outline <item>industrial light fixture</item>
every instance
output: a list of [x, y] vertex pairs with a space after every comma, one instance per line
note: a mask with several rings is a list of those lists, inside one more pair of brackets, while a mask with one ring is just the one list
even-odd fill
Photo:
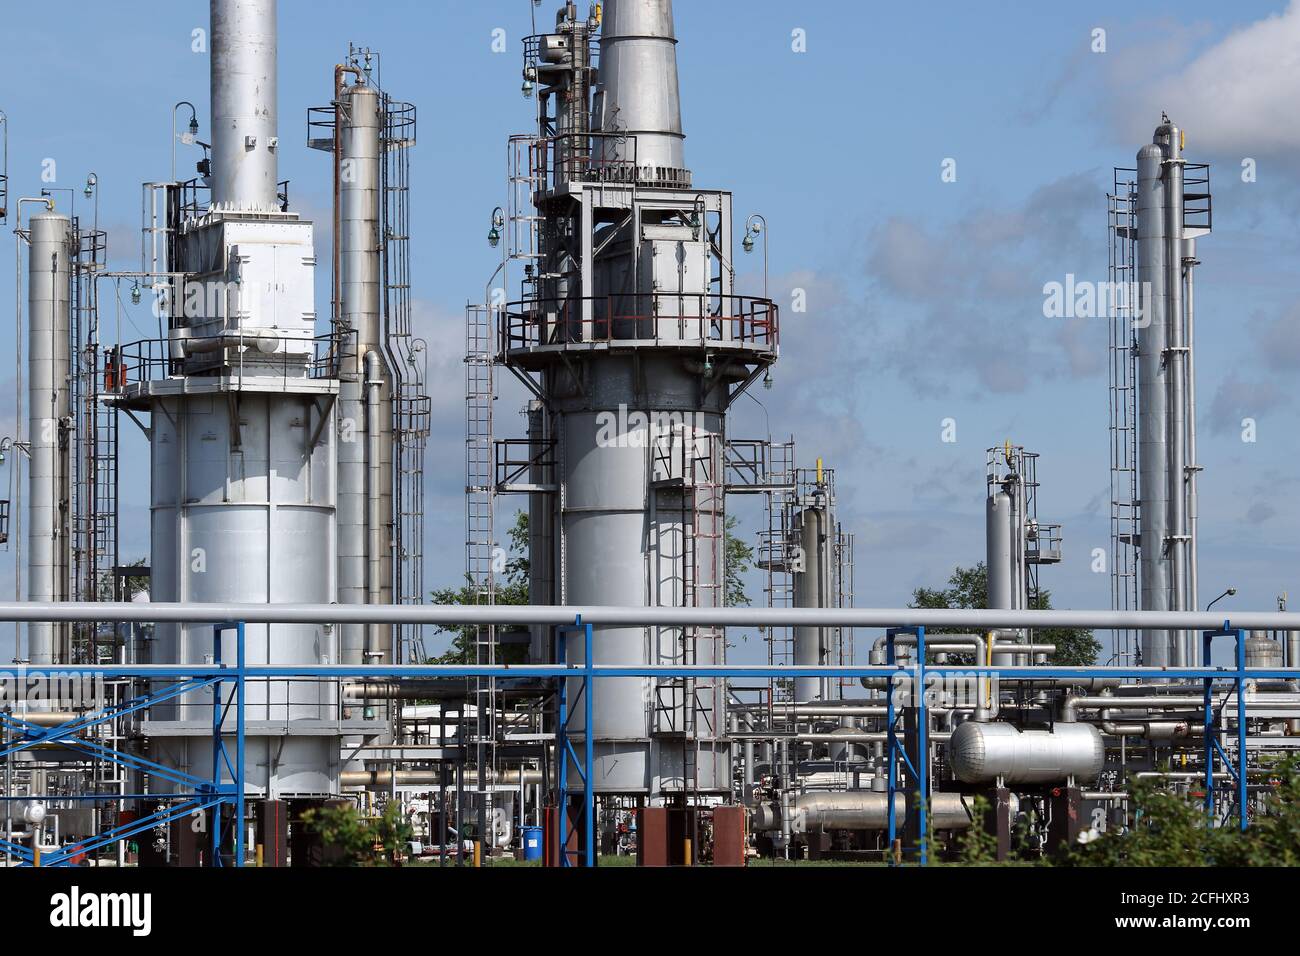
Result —
[[199, 125], [196, 116], [191, 119], [189, 126], [189, 131], [192, 136], [197, 136], [199, 129]]
[[742, 242], [742, 246], [745, 253], [752, 253], [754, 246], [754, 241], [751, 233], [747, 232]]
[[1235, 586], [1230, 586], [1221, 594], [1209, 603], [1206, 608], [1208, 612], [1216, 603], [1224, 598], [1224, 597], [1233, 596], [1238, 592]]
[[138, 280], [133, 286], [130, 293], [131, 302], [136, 305], [140, 304], [142, 297], [142, 292]]
[[88, 175], [83, 192], [87, 199], [92, 197], [98, 184], [97, 176], [93, 171]]
[[773, 386], [773, 379], [769, 368], [765, 373], [763, 381], [763, 388], [766, 390], [771, 390]]
[[501, 207], [496, 207], [493, 212], [490, 229], [488, 235], [488, 240], [490, 247], [495, 248], [499, 245], [501, 237], [500, 229], [504, 226], [504, 214]]

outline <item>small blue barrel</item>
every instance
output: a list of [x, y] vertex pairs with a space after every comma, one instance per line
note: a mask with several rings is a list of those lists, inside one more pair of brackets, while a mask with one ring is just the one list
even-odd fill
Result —
[[522, 833], [524, 860], [529, 861], [542, 859], [543, 853], [543, 831], [541, 827], [523, 827]]

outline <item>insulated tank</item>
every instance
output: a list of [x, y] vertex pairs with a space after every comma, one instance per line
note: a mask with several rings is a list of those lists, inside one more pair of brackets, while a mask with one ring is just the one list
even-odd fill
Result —
[[965, 783], [989, 783], [1001, 777], [1007, 785], [1058, 783], [1072, 777], [1081, 782], [1090, 780], [1100, 773], [1104, 764], [1104, 747], [1100, 732], [1089, 723], [1057, 723], [1053, 729], [1020, 730], [1010, 724], [968, 721], [958, 726], [948, 742], [949, 761], [956, 778]]

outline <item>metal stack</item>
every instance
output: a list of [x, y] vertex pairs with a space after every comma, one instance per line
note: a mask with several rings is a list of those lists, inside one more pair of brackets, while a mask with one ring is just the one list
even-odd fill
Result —
[[[527, 181], [534, 187], [538, 256], [524, 280], [524, 299], [510, 305], [500, 321], [501, 362], [528, 383], [539, 400], [529, 427], [537, 460], [554, 461], [555, 482], [538, 485], [531, 507], [533, 598], [541, 603], [711, 607], [721, 603], [725, 536], [725, 411], [777, 356], [776, 310], [769, 301], [733, 294], [731, 194], [693, 188], [684, 158], [670, 0], [615, 0], [581, 18], [572, 2], [560, 8], [554, 32], [526, 41], [525, 88], [538, 87], [538, 130], [531, 142]], [[585, 728], [580, 708], [569, 718], [569, 734], [595, 736], [595, 789], [605, 794], [672, 795], [730, 791], [732, 774], [721, 681], [636, 677], [597, 681], [592, 728]], [[710, 664], [724, 660], [722, 633], [713, 627], [601, 627], [596, 629], [593, 658], [600, 664]], [[582, 661], [583, 641], [573, 636], [566, 649], [567, 661]], [[599, 26], [599, 53], [590, 45]], [[576, 682], [567, 697], [579, 699]]]
[[[211, 7], [212, 158], [210, 208], [174, 223], [174, 253], [166, 271], [186, 274], [186, 296], [170, 303], [167, 341], [124, 348], [128, 382], [120, 391], [123, 405], [150, 411], [152, 491], [152, 594], [155, 601], [252, 603], [331, 602], [336, 599], [337, 422], [340, 385], [329, 357], [338, 354], [336, 339], [315, 340], [313, 225], [284, 209], [277, 182], [276, 69], [276, 5], [274, 0], [213, 0]], [[323, 681], [265, 682], [248, 687], [248, 791], [270, 797], [327, 795], [337, 792], [341, 727], [336, 685]], [[210, 733], [210, 697], [192, 693], [173, 706], [158, 706], [144, 725], [160, 762], [198, 773], [213, 767], [211, 740], [195, 733], [200, 726]], [[246, 638], [248, 663], [334, 663], [342, 659], [338, 634], [327, 624], [249, 626]], [[154, 658], [157, 663], [202, 664], [216, 653], [211, 627], [171, 624], [157, 627]], [[232, 633], [222, 654], [234, 659]]]
[[[1144, 610], [1195, 610], [1198, 606], [1196, 527], [1197, 483], [1194, 341], [1193, 275], [1196, 264], [1195, 239], [1210, 232], [1211, 218], [1208, 167], [1183, 160], [1184, 133], [1165, 116], [1153, 137], [1137, 154], [1137, 167], [1127, 195], [1111, 196], [1112, 274], [1118, 265], [1133, 281], [1138, 308], [1118, 314], [1118, 319], [1132, 318], [1131, 328], [1113, 331], [1113, 338], [1132, 351], [1131, 365], [1112, 359], [1112, 475], [1136, 473], [1136, 499], [1117, 497], [1111, 513], [1129, 517], [1115, 526], [1113, 574], [1125, 574], [1135, 565], [1139, 607]], [[1148, 631], [1141, 636], [1141, 662], [1149, 666], [1196, 665], [1200, 656], [1192, 634], [1180, 631]], [[1115, 595], [1128, 598], [1130, 585], [1117, 584]], [[1112, 487], [1124, 488], [1123, 480], [1112, 480]]]

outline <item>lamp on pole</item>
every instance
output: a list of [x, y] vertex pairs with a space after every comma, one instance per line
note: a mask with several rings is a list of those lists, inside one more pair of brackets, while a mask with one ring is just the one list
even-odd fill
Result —
[[763, 299], [769, 298], [768, 291], [768, 253], [767, 224], [765, 218], [760, 214], [755, 213], [749, 216], [746, 222], [746, 230], [742, 243], [742, 247], [746, 253], [752, 253], [754, 246], [754, 240], [755, 236], [761, 236], [763, 248]]
[[[186, 145], [193, 145], [199, 129], [196, 110], [193, 104], [188, 101], [180, 101], [174, 105], [172, 116], [171, 182], [176, 182], [176, 145], [178, 138]], [[191, 113], [191, 117], [187, 132], [182, 134], [178, 137], [176, 127], [177, 112], [183, 107], [188, 107]]]

